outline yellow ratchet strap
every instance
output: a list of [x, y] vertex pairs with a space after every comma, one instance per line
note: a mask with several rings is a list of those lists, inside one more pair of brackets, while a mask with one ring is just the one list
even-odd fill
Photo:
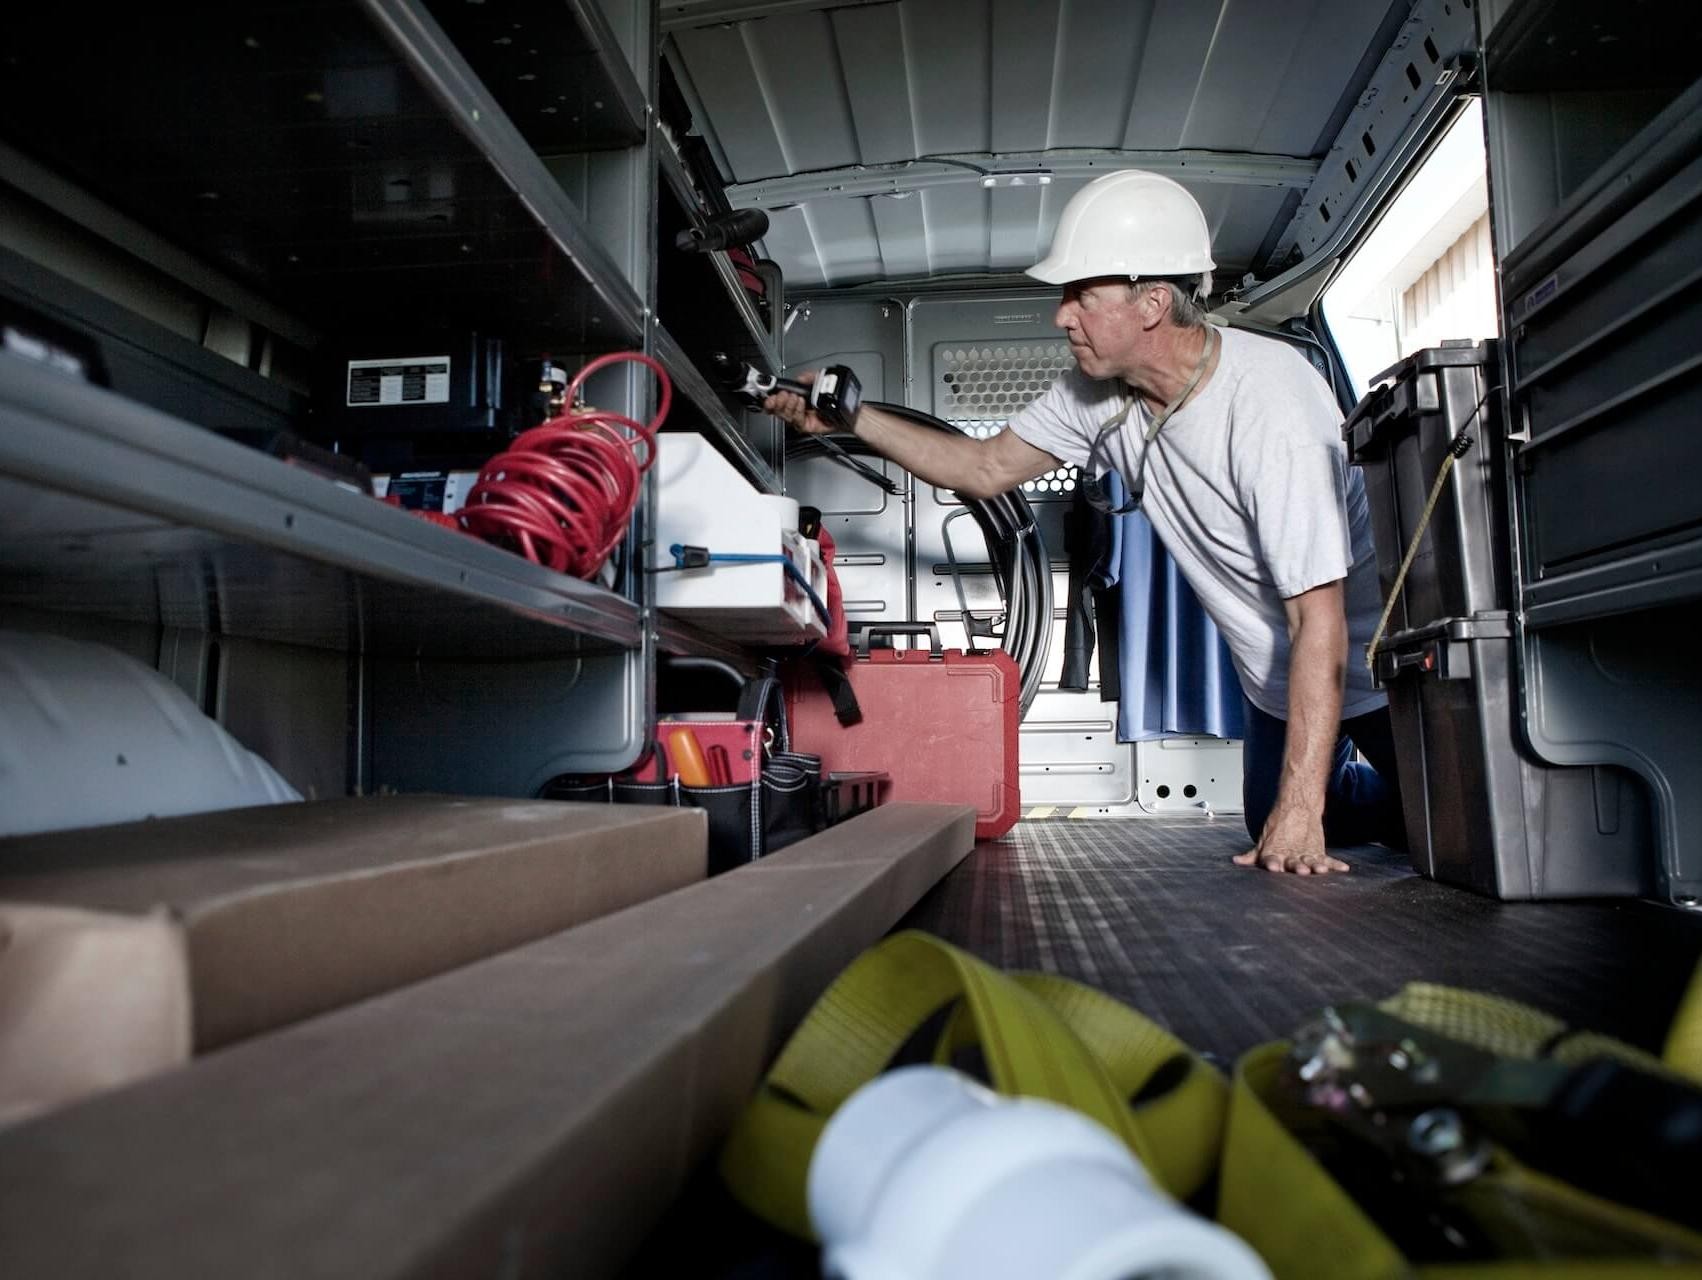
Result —
[[1070, 1107], [1101, 1122], [1126, 1143], [1162, 1188], [1182, 1199], [1197, 1191], [1216, 1168], [1228, 1099], [1226, 1080], [1168, 1032], [1108, 996], [1070, 980], [1043, 974], [1006, 974], [930, 935], [913, 931], [893, 935], [855, 960], [825, 993], [787, 1044], [756, 1097], [739, 1119], [722, 1154], [721, 1173], [732, 1193], [757, 1215], [799, 1237], [813, 1238], [805, 1198], [809, 1160], [830, 1115], [859, 1087], [882, 1072], [929, 1018], [951, 1005], [933, 1048], [933, 1061], [949, 1066], [954, 1052], [972, 1045], [980, 1047], [990, 1086], [1002, 1095], [1040, 1098]]
[[1670, 1028], [1664, 1049], [1663, 1060], [1669, 1068], [1693, 1081], [1702, 1082], [1702, 964], [1699, 964], [1681, 1001]]

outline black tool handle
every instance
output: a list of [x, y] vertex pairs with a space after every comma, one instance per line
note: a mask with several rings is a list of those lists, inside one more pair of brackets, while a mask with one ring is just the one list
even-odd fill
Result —
[[936, 624], [923, 622], [888, 623], [858, 622], [849, 625], [848, 630], [850, 639], [857, 656], [865, 658], [869, 656], [871, 638], [876, 635], [925, 635], [929, 638], [931, 655], [936, 658], [942, 655], [942, 641]]

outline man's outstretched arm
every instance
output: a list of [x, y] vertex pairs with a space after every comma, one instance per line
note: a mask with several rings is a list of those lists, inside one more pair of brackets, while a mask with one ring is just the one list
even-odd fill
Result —
[[[978, 439], [953, 431], [940, 431], [865, 405], [857, 416], [854, 434], [876, 451], [926, 483], [957, 492], [970, 499], [986, 499], [1000, 495], [1033, 478], [1062, 465], [1059, 460], [1006, 429], [990, 439]], [[765, 399], [763, 408], [807, 434], [826, 434], [833, 429], [809, 410], [804, 398], [792, 392], [778, 392]]]

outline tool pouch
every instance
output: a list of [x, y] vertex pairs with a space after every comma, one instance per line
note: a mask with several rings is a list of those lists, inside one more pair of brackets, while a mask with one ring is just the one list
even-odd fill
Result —
[[[784, 702], [778, 680], [772, 676], [748, 678], [715, 661], [674, 659], [670, 665], [677, 671], [699, 669], [728, 677], [724, 682], [734, 692], [732, 712], [685, 712], [661, 718], [647, 754], [627, 774], [597, 779], [565, 777], [554, 780], [543, 789], [544, 798], [585, 802], [690, 805], [708, 814], [708, 874], [715, 876], [815, 833], [822, 825], [820, 757], [789, 751]], [[684, 784], [666, 745], [676, 733], [690, 732], [715, 774], [709, 786]]]

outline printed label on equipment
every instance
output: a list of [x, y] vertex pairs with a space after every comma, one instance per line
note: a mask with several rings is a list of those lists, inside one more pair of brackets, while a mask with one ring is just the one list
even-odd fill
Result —
[[347, 404], [351, 407], [413, 405], [448, 403], [451, 360], [447, 355], [348, 361]]
[[401, 507], [413, 509], [439, 510], [446, 514], [454, 514], [464, 506], [468, 495], [481, 474], [476, 471], [455, 471], [449, 472], [427, 471], [401, 473], [395, 476], [377, 474], [372, 477], [373, 493], [382, 499], [394, 492]]
[[403, 508], [417, 510], [441, 511], [445, 509], [445, 494], [449, 477], [444, 472], [416, 472], [398, 474], [390, 479], [386, 491], [387, 496], [394, 496]]
[[1551, 275], [1532, 290], [1521, 301], [1517, 310], [1521, 319], [1527, 317], [1557, 293], [1559, 286], [1559, 275]]

